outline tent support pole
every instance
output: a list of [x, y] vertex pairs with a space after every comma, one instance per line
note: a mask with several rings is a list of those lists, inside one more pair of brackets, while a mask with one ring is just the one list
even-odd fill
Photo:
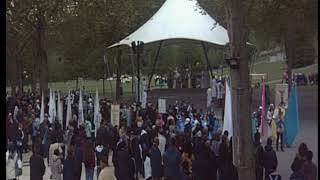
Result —
[[156, 64], [159, 58], [160, 50], [162, 46], [162, 42], [164, 41], [160, 41], [157, 51], [155, 58], [155, 60], [153, 64], [151, 73], [149, 78], [148, 87], [148, 91], [150, 90], [150, 86], [151, 84], [152, 78], [154, 74]]
[[210, 77], [211, 75], [210, 80], [213, 76], [213, 72], [212, 71], [211, 64], [210, 64], [207, 52], [207, 49], [203, 41], [201, 41], [201, 46], [202, 44], [203, 49], [207, 64], [208, 69], [210, 73]]
[[134, 86], [136, 82], [135, 81], [135, 70], [134, 63], [132, 59], [132, 53], [133, 55], [132, 50], [129, 46], [129, 48], [128, 52], [129, 50], [128, 56], [129, 54], [128, 59], [130, 60], [132, 67], [132, 74], [131, 89], [131, 93], [133, 97], [134, 95]]

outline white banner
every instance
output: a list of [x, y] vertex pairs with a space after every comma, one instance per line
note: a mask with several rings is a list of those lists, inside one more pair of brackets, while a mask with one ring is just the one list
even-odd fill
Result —
[[41, 103], [40, 118], [40, 122], [41, 124], [44, 120], [44, 107], [45, 109], [44, 104], [44, 95], [42, 91]]
[[71, 106], [71, 102], [70, 89], [69, 92], [67, 99], [67, 107], [66, 122], [66, 127], [70, 126], [69, 125], [70, 120], [71, 122], [72, 115]]
[[232, 137], [233, 133], [233, 129], [232, 116], [232, 106], [231, 91], [228, 82], [226, 82], [226, 86], [225, 103], [224, 112], [224, 116], [223, 133], [226, 129], [229, 133], [229, 137]]
[[84, 117], [83, 110], [83, 106], [82, 93], [80, 89], [79, 105], [79, 109], [78, 120], [78, 128], [80, 124], [83, 123], [84, 123]]
[[51, 124], [53, 121], [53, 102], [52, 89], [50, 88], [49, 103], [49, 108], [48, 112], [49, 116], [48, 119]]
[[53, 105], [52, 112], [53, 116], [51, 117], [53, 118], [52, 121], [55, 122], [57, 114], [56, 102], [56, 98], [54, 90], [52, 92], [52, 101]]
[[166, 99], [158, 99], [158, 107], [159, 113], [166, 113]]
[[96, 95], [94, 103], [95, 103], [94, 106], [94, 115], [95, 131], [95, 136], [97, 132], [97, 131], [100, 126], [101, 120], [100, 112], [98, 111], [100, 111], [99, 102], [98, 93], [98, 89], [96, 89]]
[[63, 125], [63, 101], [61, 102], [60, 92], [58, 90], [58, 104], [57, 109], [58, 107], [57, 111], [58, 111], [57, 115], [59, 122], [61, 125], [62, 127]]
[[144, 90], [142, 96], [141, 107], [145, 109], [146, 108], [147, 98], [147, 92], [148, 91]]
[[116, 124], [119, 128], [120, 122], [120, 105], [111, 105], [111, 122], [112, 126], [116, 126]]

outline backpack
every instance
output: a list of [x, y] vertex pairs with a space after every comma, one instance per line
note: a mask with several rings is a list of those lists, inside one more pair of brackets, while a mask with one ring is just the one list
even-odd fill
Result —
[[18, 158], [15, 163], [15, 176], [17, 177], [22, 175], [22, 162], [20, 158]]

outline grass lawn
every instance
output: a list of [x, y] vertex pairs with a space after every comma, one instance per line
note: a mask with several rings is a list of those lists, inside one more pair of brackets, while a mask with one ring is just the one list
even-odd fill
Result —
[[[286, 68], [285, 62], [273, 62], [271, 63], [262, 63], [256, 64], [250, 67], [252, 73], [267, 73], [268, 79], [268, 83], [272, 86], [277, 83], [281, 83], [281, 79], [282, 75]], [[86, 91], [91, 94], [95, 94], [96, 88], [98, 88], [99, 96], [103, 95], [103, 80], [83, 80], [79, 82], [79, 87], [85, 86]], [[49, 87], [54, 89], [59, 90], [64, 94], [67, 94], [69, 90], [76, 89], [76, 81], [74, 80], [65, 82], [59, 82], [49, 83]], [[116, 82], [115, 80], [109, 81], [105, 80], [105, 95], [111, 97], [115, 97]], [[307, 74], [315, 72], [318, 72], [318, 64], [314, 64], [309, 66], [301, 68], [295, 69], [293, 70], [294, 74], [298, 72]], [[132, 93], [132, 82], [128, 83], [122, 83], [123, 89], [123, 96], [130, 96]], [[307, 86], [302, 88], [301, 90], [317, 90], [317, 86]], [[229, 69], [224, 69], [224, 75], [229, 75]], [[151, 82], [151, 88], [154, 87], [154, 79]], [[31, 87], [30, 86], [26, 86], [27, 89]]]

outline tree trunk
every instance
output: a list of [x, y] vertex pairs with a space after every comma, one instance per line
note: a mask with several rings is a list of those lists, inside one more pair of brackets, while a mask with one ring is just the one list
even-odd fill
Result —
[[[33, 48], [32, 52], [33, 50], [33, 59], [32, 64], [33, 62], [33, 68], [31, 74], [32, 72], [32, 91], [35, 92], [36, 90], [37, 84], [39, 77], [39, 62], [37, 56], [36, 46], [33, 42], [32, 44]], [[42, 93], [41, 91], [40, 94]]]
[[40, 14], [39, 16], [38, 29], [38, 52], [39, 62], [41, 62], [40, 75], [40, 88], [42, 92], [43, 90], [44, 96], [45, 97], [46, 97], [48, 93], [48, 72], [47, 45], [47, 28], [45, 19], [44, 14]]
[[249, 66], [248, 68], [249, 54], [246, 45], [248, 37], [248, 30], [245, 25], [244, 8], [243, 1], [239, 0], [226, 0], [226, 6], [228, 21], [228, 30], [230, 42], [231, 57], [238, 58], [239, 64], [239, 68], [235, 69], [231, 69], [231, 87], [232, 103], [233, 135], [233, 161], [238, 170], [239, 180], [254, 180], [255, 177], [252, 134], [250, 112], [250, 95], [249, 90], [250, 86], [249, 77]]
[[18, 87], [20, 88], [18, 88], [20, 92], [23, 92], [23, 67], [21, 58], [18, 57], [18, 55], [14, 55], [17, 57], [15, 57], [17, 62], [17, 72], [16, 72], [17, 74], [16, 79], [17, 77]]
[[10, 79], [11, 91], [11, 95], [16, 95], [17, 91], [16, 93], [16, 88], [18, 84], [17, 77], [17, 61], [16, 57], [11, 55], [10, 57], [9, 55], [10, 59], [10, 65], [9, 63], [10, 71]]
[[117, 55], [117, 72], [116, 87], [116, 101], [120, 100], [121, 82], [121, 66], [122, 62], [121, 61], [121, 57], [122, 51], [120, 50], [118, 50]]

